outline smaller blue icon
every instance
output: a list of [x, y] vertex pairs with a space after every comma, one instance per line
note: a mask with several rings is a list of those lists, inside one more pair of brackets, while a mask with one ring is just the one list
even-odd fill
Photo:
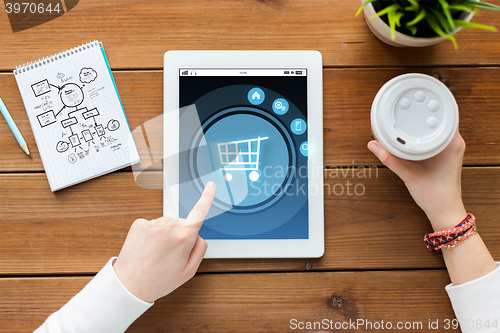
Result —
[[303, 142], [300, 146], [300, 151], [303, 156], [307, 157], [308, 155], [309, 150], [309, 146], [308, 141]]
[[303, 134], [306, 130], [307, 126], [305, 121], [299, 118], [296, 119], [291, 122], [291, 129], [294, 134], [299, 135]]
[[273, 106], [272, 107], [274, 112], [279, 115], [284, 115], [289, 110], [289, 106], [288, 102], [284, 99], [282, 98], [278, 98], [273, 102]]
[[252, 88], [248, 93], [247, 97], [248, 97], [249, 102], [254, 105], [259, 105], [263, 102], [265, 98], [265, 94], [263, 90], [259, 88]]

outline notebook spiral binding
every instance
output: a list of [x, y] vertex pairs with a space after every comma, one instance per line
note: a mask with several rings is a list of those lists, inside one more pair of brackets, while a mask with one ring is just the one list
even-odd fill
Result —
[[99, 46], [99, 42], [96, 40], [92, 41], [56, 54], [46, 57], [24, 64], [17, 66], [13, 74], [18, 75], [48, 64], [70, 56], [76, 53], [84, 51], [92, 47]]

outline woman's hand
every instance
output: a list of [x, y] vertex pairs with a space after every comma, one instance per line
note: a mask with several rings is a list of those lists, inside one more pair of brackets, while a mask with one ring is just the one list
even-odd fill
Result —
[[[391, 154], [381, 146], [379, 142], [375, 140], [369, 142], [368, 147], [380, 160], [384, 164], [399, 176], [404, 182], [415, 201], [426, 213], [435, 231], [441, 229], [450, 228], [461, 222], [467, 215], [461, 196], [461, 174], [463, 157], [465, 150], [465, 143], [458, 131], [451, 142], [439, 155], [423, 161], [410, 161], [401, 159]], [[453, 285], [459, 285], [479, 278], [498, 268], [478, 233], [476, 233], [457, 246], [449, 250], [443, 248], [443, 256]]]
[[176, 289], [194, 276], [202, 260], [207, 249], [207, 243], [198, 235], [199, 231], [215, 197], [216, 187], [213, 182], [209, 182], [206, 187], [201, 197], [186, 219], [175, 219], [168, 217], [161, 217], [155, 220], [148, 221], [143, 219], [136, 220], [131, 227], [117, 260], [114, 265], [114, 269], [119, 279], [130, 292], [143, 301], [151, 303]]
[[429, 159], [421, 161], [410, 161], [399, 158], [391, 154], [375, 140], [369, 142], [368, 147], [379, 159], [385, 165], [400, 177], [404, 182], [415, 201], [426, 214], [435, 230], [453, 227], [465, 218], [467, 214], [462, 201], [461, 192], [461, 175], [463, 159], [465, 148], [465, 142], [457, 131], [451, 143], [439, 154]]

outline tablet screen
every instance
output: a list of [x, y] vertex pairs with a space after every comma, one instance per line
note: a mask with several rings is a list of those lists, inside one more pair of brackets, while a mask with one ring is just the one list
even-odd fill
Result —
[[302, 68], [266, 69], [196, 69], [184, 68], [179, 71], [180, 142], [179, 171], [179, 216], [185, 218], [198, 199], [206, 183], [211, 180], [217, 184], [217, 194], [209, 214], [199, 234], [206, 239], [305, 239], [309, 238], [308, 205], [307, 79], [307, 70]]

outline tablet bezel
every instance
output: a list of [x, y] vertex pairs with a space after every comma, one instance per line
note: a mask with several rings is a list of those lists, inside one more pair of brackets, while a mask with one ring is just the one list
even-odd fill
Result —
[[307, 127], [308, 143], [312, 150], [308, 157], [309, 239], [214, 240], [206, 240], [209, 246], [204, 258], [320, 258], [324, 252], [324, 206], [323, 173], [323, 81], [322, 55], [316, 51], [167, 51], [164, 56], [164, 135], [163, 139], [164, 149], [164, 173], [163, 181], [164, 203], [164, 216], [178, 217], [179, 205], [179, 80], [180, 68], [200, 69], [215, 68], [259, 69], [300, 68], [307, 68], [307, 94], [308, 104]]

